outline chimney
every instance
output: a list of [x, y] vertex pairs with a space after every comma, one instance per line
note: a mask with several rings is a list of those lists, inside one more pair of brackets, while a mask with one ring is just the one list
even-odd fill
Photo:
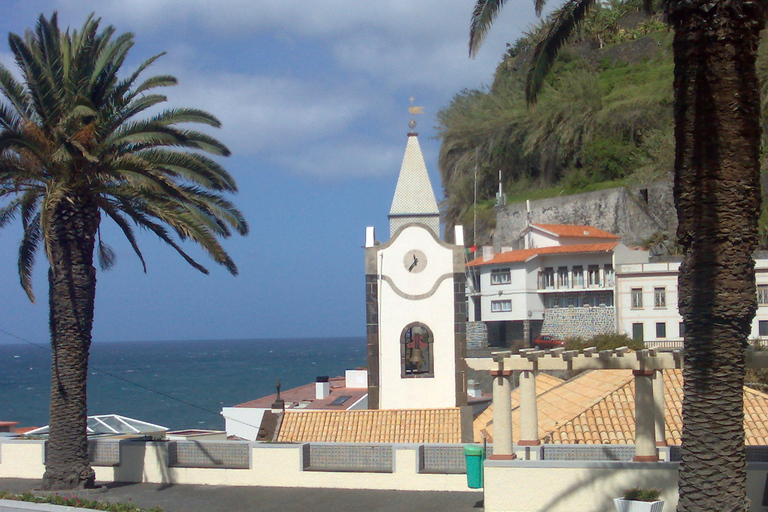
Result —
[[482, 249], [482, 253], [483, 261], [488, 261], [494, 258], [494, 248], [491, 246], [483, 246]]
[[480, 383], [470, 378], [467, 382], [467, 393], [469, 397], [479, 398], [482, 396], [482, 392], [481, 388]]
[[368, 382], [367, 369], [361, 368], [353, 370], [346, 370], [345, 375], [345, 388], [362, 389], [368, 387]]
[[316, 394], [315, 398], [319, 400], [328, 397], [330, 393], [330, 385], [328, 376], [318, 376], [316, 379]]

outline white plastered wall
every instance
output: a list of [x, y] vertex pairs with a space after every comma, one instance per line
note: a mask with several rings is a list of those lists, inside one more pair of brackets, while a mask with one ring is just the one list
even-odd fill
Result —
[[[453, 273], [454, 269], [453, 250], [439, 243], [421, 226], [415, 225], [403, 229], [390, 245], [379, 252], [377, 266], [381, 278], [379, 288], [379, 316], [380, 394], [379, 408], [384, 409], [443, 408], [456, 406], [454, 308]], [[434, 373], [434, 377], [401, 377], [401, 335], [406, 326], [415, 322], [425, 324], [432, 331], [434, 338], [431, 345]], [[426, 256], [427, 264], [423, 271], [410, 274], [404, 264], [404, 255], [411, 249], [421, 250]]]

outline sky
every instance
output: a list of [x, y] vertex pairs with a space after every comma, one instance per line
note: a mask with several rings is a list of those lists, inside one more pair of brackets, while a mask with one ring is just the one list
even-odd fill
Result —
[[[220, 118], [223, 128], [209, 132], [230, 147], [233, 156], [219, 160], [236, 179], [240, 191], [232, 198], [250, 223], [250, 235], [226, 239], [223, 244], [240, 269], [236, 278], [188, 243], [184, 247], [211, 271], [207, 277], [191, 267], [165, 244], [147, 233], [138, 238], [148, 266], [146, 275], [127, 242], [108, 220], [103, 222], [103, 239], [117, 252], [118, 262], [110, 272], [98, 272], [93, 341], [118, 341], [333, 337], [364, 336], [364, 244], [366, 226], [374, 226], [379, 241], [390, 238], [387, 218], [407, 140], [410, 98], [425, 111], [417, 116], [419, 140], [438, 200], [442, 198], [438, 169], [437, 113], [461, 90], [487, 87], [506, 48], [536, 21], [532, 0], [509, 0], [476, 58], [468, 58], [467, 43], [474, 0], [207, 0], [1, 0], [0, 34], [17, 33], [33, 28], [39, 15], [58, 11], [61, 27], [80, 28], [91, 11], [119, 32], [134, 32], [136, 43], [124, 68], [131, 71], [152, 55], [167, 53], [143, 75], [173, 74], [180, 84], [164, 90], [169, 102], [163, 105], [202, 108]], [[20, 230], [16, 224], [0, 230], [0, 343], [25, 341], [48, 343], [47, 263], [41, 253], [35, 271], [34, 286], [37, 302], [32, 305], [20, 287], [16, 265]], [[5, 36], [0, 43], [0, 63], [14, 67]]]

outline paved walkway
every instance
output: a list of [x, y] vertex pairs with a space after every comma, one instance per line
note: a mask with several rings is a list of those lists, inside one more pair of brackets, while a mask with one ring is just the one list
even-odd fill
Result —
[[[211, 486], [196, 485], [108, 483], [106, 492], [89, 493], [80, 497], [93, 500], [117, 502], [132, 502], [143, 508], [159, 506], [166, 512], [228, 512], [247, 511], [270, 512], [443, 512], [482, 512], [482, 492], [428, 492], [364, 490], [296, 488]], [[27, 479], [0, 479], [0, 490], [21, 493], [39, 488], [40, 481]]]

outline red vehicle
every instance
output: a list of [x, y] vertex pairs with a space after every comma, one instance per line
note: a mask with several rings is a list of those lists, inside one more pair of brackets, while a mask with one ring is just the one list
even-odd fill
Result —
[[538, 349], [550, 349], [562, 347], [564, 346], [564, 341], [550, 335], [540, 335], [535, 338], [533, 345]]

